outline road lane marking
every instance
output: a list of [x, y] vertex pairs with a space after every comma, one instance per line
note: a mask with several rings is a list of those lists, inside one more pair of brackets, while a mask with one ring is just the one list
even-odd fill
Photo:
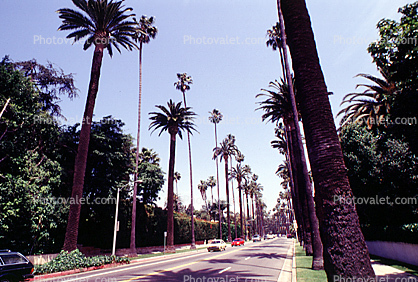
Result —
[[245, 261], [250, 259], [252, 257], [248, 257], [244, 259], [246, 260]]
[[158, 271], [146, 274], [139, 276], [133, 277], [129, 279], [120, 281], [121, 282], [129, 282], [135, 280], [137, 280], [151, 276], [152, 276], [165, 272], [170, 271], [188, 266], [196, 264], [200, 262], [209, 260], [223, 256], [229, 254], [243, 250], [245, 250], [243, 248], [241, 249], [239, 249], [225, 253], [224, 253], [214, 256], [208, 257], [210, 258], [203, 259], [189, 263], [188, 263], [174, 267]]
[[222, 273], [229, 270], [230, 269], [232, 268], [230, 267], [228, 267], [224, 269], [219, 272], [220, 275]]

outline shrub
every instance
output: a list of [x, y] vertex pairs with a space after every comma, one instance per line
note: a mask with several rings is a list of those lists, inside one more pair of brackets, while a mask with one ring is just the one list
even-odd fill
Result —
[[41, 274], [58, 272], [89, 267], [96, 266], [101, 266], [106, 264], [117, 263], [129, 263], [129, 259], [120, 257], [112, 256], [103, 256], [87, 257], [83, 254], [78, 250], [79, 249], [69, 252], [65, 251], [61, 251], [59, 255], [55, 258], [49, 262], [44, 264], [35, 266], [34, 274]]

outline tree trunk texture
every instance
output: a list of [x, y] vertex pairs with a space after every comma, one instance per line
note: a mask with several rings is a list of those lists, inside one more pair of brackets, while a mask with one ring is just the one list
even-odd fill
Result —
[[77, 241], [81, 207], [81, 203], [80, 201], [83, 195], [83, 190], [85, 173], [87, 160], [90, 137], [91, 127], [96, 97], [97, 96], [102, 62], [104, 45], [96, 45], [93, 56], [90, 80], [85, 109], [83, 117], [77, 154], [75, 160], [74, 174], [73, 179], [72, 196], [73, 200], [70, 206], [69, 214], [65, 237], [63, 248], [66, 251], [71, 251], [77, 249]]
[[371, 279], [375, 277], [371, 265], [368, 251], [360, 226], [356, 210], [351, 201], [335, 201], [335, 197], [342, 199], [352, 199], [353, 195], [349, 183], [328, 97], [328, 92], [320, 65], [309, 15], [304, 0], [281, 0], [282, 8], [290, 52], [292, 56], [292, 64], [294, 71], [299, 104], [305, 132], [306, 142], [314, 180], [316, 192], [315, 196], [317, 215], [319, 219], [321, 236], [324, 249], [324, 267], [329, 281], [334, 281], [336, 277], [355, 278], [364, 278]]
[[174, 199], [173, 195], [174, 175], [175, 161], [176, 141], [176, 137], [177, 133], [170, 132], [170, 154], [169, 161], [168, 184], [168, 188], [167, 211], [167, 252], [175, 252], [174, 243]]

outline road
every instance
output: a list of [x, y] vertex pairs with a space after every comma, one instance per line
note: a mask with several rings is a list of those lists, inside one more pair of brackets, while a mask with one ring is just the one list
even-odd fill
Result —
[[171, 258], [169, 256], [152, 260], [131, 263], [131, 264], [108, 269], [98, 270], [42, 280], [46, 282], [120, 282], [147, 281], [172, 281], [195, 282], [254, 282], [277, 281], [289, 248], [291, 247], [292, 240], [285, 238], [277, 238], [260, 242], [246, 242], [245, 246], [235, 247], [228, 246], [226, 250], [222, 252], [213, 252], [201, 251], [185, 256]]

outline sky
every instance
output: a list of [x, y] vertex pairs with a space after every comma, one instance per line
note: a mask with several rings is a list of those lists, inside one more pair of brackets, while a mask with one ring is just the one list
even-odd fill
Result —
[[[142, 15], [155, 16], [159, 35], [143, 49], [143, 83], [140, 146], [154, 149], [160, 155], [162, 169], [168, 172], [169, 133], [150, 134], [148, 113], [156, 110], [155, 105], [166, 105], [168, 100], [182, 101], [181, 93], [173, 87], [177, 79], [176, 74], [185, 72], [192, 77], [193, 83], [187, 94], [187, 103], [197, 114], [196, 123], [198, 132], [191, 137], [193, 170], [194, 202], [195, 208], [200, 208], [204, 203], [197, 188], [198, 182], [216, 174], [215, 162], [211, 159], [215, 145], [213, 124], [208, 121], [209, 112], [215, 108], [220, 110], [224, 116], [223, 120], [218, 126], [218, 143], [229, 134], [235, 135], [238, 148], [245, 156], [245, 161], [259, 177], [258, 182], [264, 186], [263, 197], [269, 211], [273, 208], [279, 195], [281, 179], [274, 174], [284, 158], [271, 148], [270, 143], [274, 138], [274, 125], [261, 122], [261, 111], [255, 111], [260, 100], [255, 98], [262, 88], [267, 88], [269, 82], [281, 78], [280, 55], [265, 46], [266, 33], [277, 21], [276, 0], [125, 0], [125, 5], [131, 7], [138, 17]], [[356, 84], [361, 83], [361, 78], [353, 78], [357, 73], [379, 74], [367, 50], [368, 44], [378, 38], [376, 24], [381, 18], [399, 19], [398, 8], [410, 2], [399, 0], [359, 0], [343, 1], [307, 0], [318, 51], [328, 90], [335, 94], [329, 97], [335, 117], [344, 95], [355, 91]], [[71, 100], [63, 96], [60, 105], [69, 124], [80, 122], [83, 114], [89, 80], [93, 49], [83, 51], [83, 42], [74, 44], [65, 38], [68, 33], [57, 30], [61, 22], [56, 11], [61, 8], [76, 8], [70, 0], [0, 0], [0, 56], [9, 55], [14, 62], [35, 59], [42, 64], [49, 62], [69, 73], [74, 73], [76, 87], [80, 90], [79, 97]], [[124, 131], [136, 138], [138, 105], [138, 51], [122, 51], [111, 58], [105, 52], [95, 110], [95, 121], [110, 115], [125, 122]], [[187, 143], [186, 139], [177, 141], [176, 170], [183, 176], [178, 184], [180, 197], [185, 204], [190, 204], [190, 192]], [[220, 165], [220, 178], [221, 200], [226, 198], [223, 161]], [[162, 206], [166, 200], [166, 183], [157, 203]], [[209, 190], [206, 196], [212, 197]]]

